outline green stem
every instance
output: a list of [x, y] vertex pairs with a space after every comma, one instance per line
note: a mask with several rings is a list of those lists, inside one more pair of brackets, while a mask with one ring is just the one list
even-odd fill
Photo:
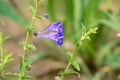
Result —
[[1, 64], [0, 62], [1, 66], [1, 73], [3, 79], [4, 75], [3, 77], [4, 73], [4, 68], [3, 70], [4, 63], [3, 65], [4, 61], [4, 51], [3, 42], [2, 38], [3, 40], [2, 32], [0, 38], [1, 36], [0, 40], [1, 38], [0, 42], [0, 46], [1, 54], [0, 53], [1, 57]]
[[[63, 73], [65, 73], [67, 72], [71, 65], [71, 64], [70, 60], [66, 68]], [[77, 47], [76, 48], [77, 45], [75, 43], [75, 46], [72, 52], [72, 58], [74, 56], [75, 52], [75, 51]], [[61, 80], [63, 80], [64, 76], [64, 74], [61, 76]]]
[[[24, 44], [23, 49], [22, 62], [22, 69], [20, 73], [20, 74], [24, 75], [25, 73], [25, 60], [27, 52], [27, 46], [29, 41], [30, 35], [32, 31], [28, 29], [27, 32], [26, 36], [25, 45]], [[35, 12], [32, 18], [31, 24], [30, 25], [30, 29], [34, 27], [34, 23], [37, 15], [38, 9], [38, 0], [36, 0], [36, 3]], [[19, 80], [22, 80], [21, 76], [20, 78], [19, 76]]]
[[1, 64], [3, 62], [4, 52], [3, 48], [3, 44], [4, 43], [0, 42], [0, 46], [1, 52]]
[[[25, 59], [27, 51], [27, 46], [29, 39], [30, 33], [32, 32], [28, 31], [27, 32], [26, 39], [23, 52], [22, 59], [22, 63], [24, 66], [25, 62]], [[25, 67], [23, 66], [22, 66], [22, 70], [21, 74], [22, 74], [26, 73], [24, 72], [25, 70], [24, 71]]]

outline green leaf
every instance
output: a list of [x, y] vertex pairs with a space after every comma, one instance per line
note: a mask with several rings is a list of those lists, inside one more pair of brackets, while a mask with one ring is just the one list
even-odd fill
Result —
[[119, 17], [114, 14], [110, 14], [109, 12], [105, 12], [105, 13], [108, 18], [108, 20], [106, 19], [99, 19], [99, 22], [103, 24], [109, 26], [107, 27], [111, 27], [111, 28], [116, 30], [120, 32], [120, 26], [119, 19], [116, 18]]
[[3, 75], [5, 76], [11, 76], [19, 78], [21, 77], [23, 79], [28, 79], [35, 80], [35, 78], [31, 76], [26, 75], [22, 75], [19, 73], [13, 72], [15, 73], [9, 72], [8, 72]]
[[19, 77], [19, 73], [14, 72], [16, 73], [8, 72], [4, 74], [4, 76], [8, 76]]
[[81, 29], [80, 25], [81, 11], [80, 12], [81, 8], [81, 5], [80, 0], [73, 0], [73, 26], [75, 27], [73, 27], [75, 35], [73, 36], [76, 36], [78, 38], [80, 35], [81, 31], [76, 31], [79, 30]]
[[[34, 51], [36, 50], [36, 47], [32, 44], [28, 44], [27, 43], [26, 48], [30, 49]], [[25, 45], [25, 41], [20, 41], [19, 44], [23, 46]]]
[[120, 32], [120, 23], [116, 22], [114, 23], [113, 21], [104, 19], [100, 19], [99, 22], [105, 25], [107, 25], [107, 27], [111, 27], [112, 29], [116, 29], [115, 30]]
[[[0, 14], [4, 15], [5, 16], [10, 18], [20, 24], [23, 25], [28, 25], [28, 20], [19, 14], [12, 5], [7, 2], [5, 1], [7, 0], [0, 0]], [[23, 26], [25, 27], [27, 26]]]
[[33, 6], [30, 6], [29, 8], [33, 16], [34, 16], [35, 10]]
[[13, 60], [12, 55], [11, 53], [7, 53], [5, 57], [5, 61], [8, 62], [12, 60]]
[[81, 22], [82, 28], [82, 36], [86, 34], [86, 28], [84, 24], [82, 23]]
[[76, 71], [72, 70], [74, 69], [69, 69], [63, 74], [66, 75], [70, 74], [74, 74], [78, 75], [79, 78], [80, 76], [80, 74]]
[[21, 77], [24, 79], [29, 79], [34, 80], [36, 79], [32, 76], [25, 75]]
[[53, 21], [55, 21], [56, 17], [55, 15], [54, 4], [54, 0], [48, 0], [48, 12], [50, 16], [50, 19]]
[[80, 71], [80, 69], [79, 65], [77, 61], [74, 57], [71, 52], [68, 52], [67, 55], [68, 55], [68, 59], [71, 64], [76, 70]]
[[2, 70], [6, 67], [7, 63], [11, 61], [12, 59], [13, 61], [12, 54], [6, 51], [4, 54], [3, 61], [1, 62], [2, 64], [1, 63], [0, 69]]
[[72, 66], [77, 70], [80, 71], [80, 67], [77, 61], [78, 60], [73, 59], [71, 62]]
[[89, 31], [89, 35], [92, 34], [98, 33], [96, 31], [99, 29], [96, 27], [92, 27], [94, 28], [90, 28]]
[[25, 46], [29, 49], [32, 49], [34, 52], [36, 49], [36, 47], [32, 44], [27, 44], [27, 46]]
[[19, 71], [22, 72], [23, 66], [23, 64], [21, 60], [19, 63]]
[[[83, 40], [91, 40], [89, 35], [85, 37], [84, 38]], [[81, 39], [82, 39], [82, 38], [81, 37]]]

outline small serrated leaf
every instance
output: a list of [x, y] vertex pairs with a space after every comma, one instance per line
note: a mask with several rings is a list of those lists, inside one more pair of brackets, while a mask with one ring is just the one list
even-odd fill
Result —
[[63, 74], [66, 75], [70, 74], [74, 74], [78, 75], [79, 78], [80, 76], [80, 74], [76, 71], [72, 70], [74, 69], [69, 69]]
[[65, 75], [74, 73], [74, 70], [73, 69], [69, 69], [64, 73]]
[[[27, 43], [26, 48], [30, 49], [34, 51], [36, 50], [36, 47], [32, 44], [28, 44]], [[24, 46], [25, 45], [25, 41], [20, 41], [19, 44]]]
[[73, 56], [71, 52], [69, 52], [67, 53], [68, 59], [69, 61], [76, 70], [80, 71], [80, 69], [79, 65], [77, 61]]
[[6, 64], [12, 60], [13, 60], [12, 55], [12, 54], [6, 51], [4, 56], [6, 57], [3, 57], [3, 59], [2, 63], [0, 67], [0, 70], [4, 69], [6, 66]]
[[7, 53], [5, 58], [6, 62], [6, 63], [12, 60], [13, 60], [12, 55], [11, 53]]
[[29, 8], [32, 14], [33, 16], [35, 12], [35, 10], [33, 6], [31, 6], [29, 7]]
[[85, 38], [86, 40], [90, 40], [90, 36], [86, 36]]
[[80, 67], [77, 61], [78, 60], [73, 59], [71, 62], [72, 66], [77, 70], [80, 71]]
[[4, 74], [4, 76], [8, 76], [19, 77], [19, 73], [14, 72], [16, 73], [8, 72]]
[[81, 22], [82, 28], [82, 37], [85, 33], [86, 35], [86, 29], [84, 24], [82, 23]]
[[24, 79], [29, 79], [34, 80], [36, 79], [32, 76], [24, 75], [21, 77]]
[[19, 64], [19, 70], [21, 73], [23, 66], [23, 65], [22, 61], [20, 61]]
[[26, 46], [28, 49], [32, 49], [34, 52], [36, 49], [36, 48], [33, 44], [29, 44]]

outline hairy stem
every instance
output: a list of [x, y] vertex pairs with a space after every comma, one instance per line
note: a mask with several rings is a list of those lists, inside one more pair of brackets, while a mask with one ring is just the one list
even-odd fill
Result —
[[[2, 78], [4, 78], [3, 74], [4, 75], [4, 70], [2, 66], [3, 66], [3, 62], [4, 60], [3, 59], [4, 59], [4, 47], [3, 47], [3, 41], [2, 41], [2, 38], [3, 36], [2, 35], [0, 36], [1, 38], [0, 38], [1, 40], [0, 40], [0, 51], [1, 53], [0, 53], [0, 56], [1, 56], [1, 63], [0, 63], [0, 66], [1, 66], [1, 76], [2, 76]], [[1, 33], [2, 34], [2, 33]]]
[[[71, 65], [71, 64], [70, 60], [66, 68], [63, 73], [65, 73], [67, 72]], [[76, 43], [75, 46], [72, 52], [72, 58], [74, 56], [76, 48]], [[64, 74], [61, 76], [61, 80], [63, 80], [64, 76]]]
[[[37, 15], [38, 9], [38, 0], [36, 0], [35, 12], [32, 18], [30, 26], [28, 27], [31, 27], [27, 30], [25, 43], [23, 47], [23, 53], [22, 58], [22, 62], [23, 66], [22, 64], [22, 69], [20, 73], [23, 75], [25, 74], [25, 60], [27, 52], [27, 46], [29, 42], [30, 35], [32, 31], [33, 30], [29, 30], [32, 29], [34, 27], [34, 23]], [[19, 78], [19, 80], [22, 80], [22, 78]]]

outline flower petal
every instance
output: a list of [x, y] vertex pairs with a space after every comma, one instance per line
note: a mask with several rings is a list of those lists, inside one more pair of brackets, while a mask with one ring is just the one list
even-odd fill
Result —
[[53, 40], [54, 40], [54, 42], [58, 45], [62, 45], [63, 41], [62, 42], [63, 37], [64, 37], [62, 33], [64, 32], [64, 29], [61, 22], [59, 21], [55, 21], [57, 22], [54, 22], [46, 27], [45, 29], [40, 32], [34, 32], [33, 34], [35, 38], [47, 38]]
[[64, 37], [63, 35], [55, 32], [52, 32], [48, 34], [42, 34], [44, 35], [40, 34], [39, 34], [34, 37], [39, 38], [48, 38], [53, 40], [60, 39]]
[[55, 42], [56, 44], [60, 46], [60, 44], [61, 46], [63, 42], [62, 39], [57, 39]]
[[[62, 23], [59, 21], [55, 21], [57, 22], [54, 22], [46, 27], [45, 29], [40, 32], [48, 32], [53, 31], [57, 31], [60, 26], [60, 31], [61, 29]], [[63, 30], [62, 29], [62, 31], [63, 31]]]

